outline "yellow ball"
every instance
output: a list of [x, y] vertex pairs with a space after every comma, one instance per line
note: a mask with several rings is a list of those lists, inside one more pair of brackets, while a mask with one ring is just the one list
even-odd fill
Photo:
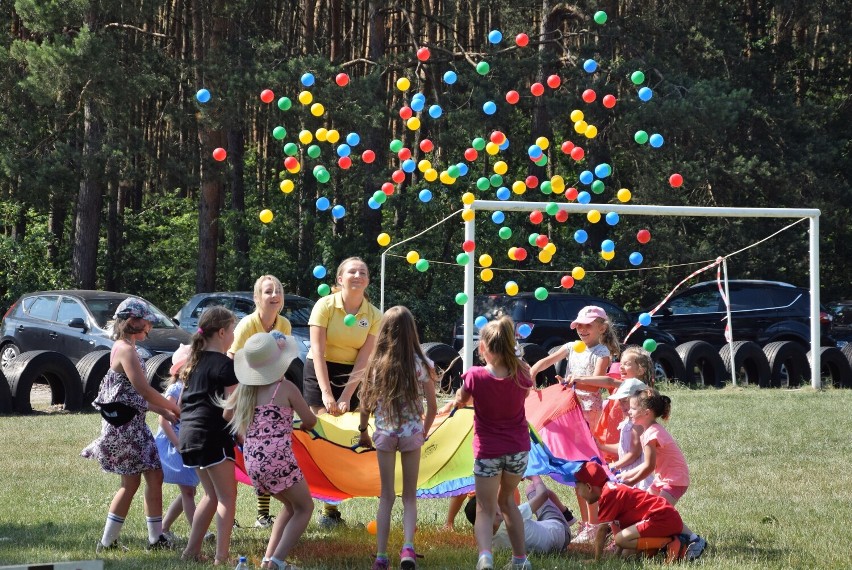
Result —
[[467, 192], [463, 194], [462, 198], [462, 202], [466, 205], [471, 205], [475, 200], [475, 196], [473, 193]]
[[507, 253], [510, 260], [516, 260], [515, 253], [518, 249], [515, 247], [510, 247]]
[[324, 114], [325, 110], [324, 106], [320, 103], [314, 103], [310, 109], [311, 114], [316, 117], [322, 116]]
[[584, 114], [581, 110], [577, 109], [576, 109], [571, 112], [570, 117], [571, 122], [575, 123], [584, 119]]
[[297, 160], [294, 167], [290, 168], [287, 169], [289, 173], [294, 174], [299, 173], [301, 170], [301, 165]]
[[600, 252], [603, 259], [608, 261], [613, 259], [615, 254], [615, 250], [609, 252], [603, 251]]
[[367, 523], [366, 528], [367, 532], [372, 535], [376, 535], [377, 531], [377, 522], [376, 520], [372, 520]]
[[552, 254], [551, 254], [543, 249], [539, 251], [538, 258], [541, 263], [546, 264], [551, 262], [552, 258]]
[[521, 181], [515, 181], [512, 185], [512, 189], [513, 193], [517, 195], [521, 195], [525, 193], [527, 189], [526, 184]]
[[338, 142], [340, 138], [340, 134], [337, 130], [333, 129], [332, 129], [328, 131], [327, 136], [327, 142], [331, 144], [334, 144]]
[[542, 150], [546, 150], [549, 148], [550, 144], [549, 140], [545, 137], [541, 136], [536, 139], [535, 144], [541, 148]]
[[423, 173], [427, 171], [432, 168], [431, 162], [429, 160], [423, 159], [418, 162], [418, 170]]
[[564, 178], [560, 175], [556, 175], [551, 178], [551, 187], [553, 192], [557, 194], [563, 193], [565, 189], [565, 183]]
[[548, 252], [551, 255], [555, 254], [557, 248], [553, 242], [548, 242], [542, 251]]
[[496, 155], [499, 151], [499, 145], [496, 144], [492, 142], [488, 142], [485, 149], [487, 154], [492, 155]]
[[508, 295], [513, 296], [519, 292], [519, 288], [516, 282], [512, 281], [508, 281], [505, 285], [505, 291]]
[[303, 144], [309, 144], [313, 141], [313, 136], [311, 132], [306, 130], [301, 130], [298, 136], [299, 141]]
[[589, 222], [593, 223], [597, 223], [601, 220], [601, 215], [599, 211], [595, 210], [590, 210], [587, 214], [587, 218]]
[[463, 220], [466, 222], [472, 222], [475, 218], [475, 211], [471, 209], [467, 208], [465, 209], [464, 209], [461, 215]]
[[493, 170], [496, 174], [503, 175], [508, 171], [508, 166], [506, 162], [502, 161], [496, 161], [493, 166]]
[[629, 202], [632, 196], [631, 191], [625, 188], [621, 188], [617, 193], [617, 198], [620, 202], [624, 203]]
[[397, 89], [404, 92], [411, 88], [411, 84], [410, 80], [406, 77], [401, 77], [397, 80], [396, 85]]
[[303, 91], [298, 94], [298, 98], [299, 102], [303, 105], [308, 105], [313, 101], [313, 97], [310, 91]]
[[433, 168], [428, 168], [424, 173], [424, 178], [429, 182], [434, 182], [438, 177], [438, 171]]
[[451, 176], [447, 171], [442, 171], [439, 178], [442, 184], [448, 185], [452, 185], [456, 179]]
[[287, 194], [291, 193], [294, 189], [294, 184], [292, 180], [286, 179], [281, 181], [280, 185], [280, 189], [283, 193]]
[[490, 282], [493, 278], [493, 271], [490, 269], [485, 269], [481, 270], [480, 276], [481, 280], [485, 282]]
[[414, 131], [420, 128], [421, 122], [419, 118], [413, 116], [406, 121], [406, 125], [409, 130]]
[[588, 124], [585, 121], [581, 120], [574, 123], [574, 130], [579, 134], [583, 134], [586, 130], [588, 128]]
[[584, 133], [583, 133], [586, 138], [591, 139], [595, 138], [598, 133], [598, 131], [597, 127], [593, 125], [589, 125], [586, 129]]
[[383, 247], [388, 245], [391, 241], [391, 237], [386, 233], [382, 233], [377, 236], [377, 241], [379, 245]]
[[259, 218], [262, 223], [267, 224], [272, 221], [274, 216], [272, 211], [268, 209], [263, 209], [259, 214]]
[[572, 277], [576, 280], [582, 280], [585, 276], [586, 272], [585, 271], [582, 267], [577, 266], [572, 269], [571, 273]]
[[492, 257], [488, 254], [482, 254], [479, 258], [479, 263], [481, 266], [486, 268], [491, 266], [493, 262]]
[[321, 142], [325, 142], [327, 139], [328, 130], [326, 128], [320, 127], [315, 132], [315, 139]]
[[415, 264], [420, 258], [420, 256], [418, 252], [413, 250], [408, 252], [406, 256], [406, 260], [411, 264]]
[[583, 341], [573, 341], [572, 346], [573, 350], [577, 353], [581, 353], [585, 351], [587, 347]]

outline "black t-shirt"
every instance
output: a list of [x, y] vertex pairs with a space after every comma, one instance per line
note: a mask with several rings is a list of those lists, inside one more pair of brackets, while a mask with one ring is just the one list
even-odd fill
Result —
[[212, 351], [202, 351], [197, 362], [191, 371], [181, 399], [181, 407], [179, 439], [179, 452], [194, 452], [210, 449], [233, 447], [234, 441], [223, 415], [223, 409], [215, 403], [216, 398], [224, 398], [226, 387], [237, 384], [238, 380], [235, 375], [233, 361], [223, 353]]

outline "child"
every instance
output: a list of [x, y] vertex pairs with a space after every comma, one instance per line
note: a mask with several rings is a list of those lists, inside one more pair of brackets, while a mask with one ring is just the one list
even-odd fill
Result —
[[244, 438], [243, 449], [246, 469], [257, 490], [270, 494], [282, 503], [282, 508], [274, 523], [261, 568], [276, 570], [290, 570], [295, 568], [286, 561], [286, 557], [307, 528], [313, 511], [313, 504], [308, 486], [296, 462], [292, 447], [293, 414], [297, 412], [302, 422], [302, 429], [312, 429], [316, 422], [316, 418], [296, 386], [283, 377], [293, 359], [298, 357], [298, 350], [292, 338], [288, 341], [277, 341], [272, 334], [259, 333], [250, 337], [234, 357], [234, 367], [239, 383], [225, 404], [225, 409], [233, 415], [229, 423], [236, 436]]
[[525, 400], [533, 384], [528, 367], [520, 358], [520, 347], [516, 347], [514, 322], [505, 316], [486, 325], [480, 331], [479, 353], [486, 366], [473, 366], [464, 375], [464, 380], [453, 401], [454, 408], [464, 407], [470, 398], [474, 397], [474, 470], [477, 505], [476, 523], [474, 528], [479, 550], [477, 570], [493, 570], [492, 541], [493, 531], [492, 526], [498, 507], [502, 513], [512, 547], [513, 554], [510, 569], [527, 570], [532, 568], [526, 557], [523, 520], [513, 495], [527, 467], [530, 441], [524, 406]]
[[[396, 451], [401, 453], [404, 544], [400, 553], [401, 569], [415, 570], [417, 556], [413, 545], [417, 519], [416, 492], [421, 449], [436, 414], [435, 373], [432, 361], [427, 358], [422, 351], [413, 316], [406, 307], [396, 306], [389, 309], [382, 318], [374, 350], [364, 371], [359, 393], [360, 409], [360, 446], [371, 447], [367, 432], [369, 415], [374, 414], [375, 428], [372, 439], [377, 455], [381, 484], [381, 495], [376, 519], [377, 527], [377, 554], [372, 570], [386, 570], [389, 566], [387, 548], [392, 506], [395, 500], [395, 479]], [[426, 399], [426, 414], [422, 414], [424, 394]]]
[[216, 550], [214, 565], [228, 564], [230, 541], [235, 516], [236, 484], [234, 469], [235, 454], [234, 441], [224, 417], [221, 402], [237, 383], [233, 361], [224, 354], [232, 344], [236, 320], [233, 313], [221, 306], [214, 306], [203, 312], [192, 340], [190, 356], [180, 376], [186, 384], [182, 397], [182, 414], [178, 448], [185, 465], [195, 469], [205, 492], [196, 508], [188, 541], [182, 555], [184, 560], [199, 560], [203, 537], [212, 520], [216, 516]]
[[148, 529], [148, 550], [170, 548], [174, 545], [162, 534], [162, 491], [163, 473], [154, 438], [144, 418], [149, 408], [171, 422], [177, 421], [179, 410], [175, 403], [166, 399], [148, 384], [135, 344], [137, 340], [144, 340], [158, 318], [142, 300], [130, 296], [119, 305], [114, 316], [113, 337], [116, 341], [111, 349], [110, 366], [93, 405], [100, 410], [103, 417], [101, 435], [81, 452], [82, 457], [97, 459], [104, 471], [121, 475], [121, 484], [110, 505], [103, 534], [96, 547], [96, 552], [119, 548], [117, 540], [135, 494], [144, 475], [145, 480], [144, 507]]
[[[570, 527], [576, 520], [568, 509], [561, 502], [555, 493], [547, 488], [539, 476], [530, 476], [531, 485], [527, 488], [527, 501], [518, 507], [523, 519], [525, 545], [527, 552], [548, 553], [564, 552], [571, 540]], [[493, 544], [495, 548], [511, 548], [509, 537], [501, 514], [499, 510], [493, 522]], [[465, 507], [465, 514], [470, 522], [475, 525], [476, 513], [476, 500], [474, 496]]]
[[[692, 534], [697, 538], [690, 541], [686, 553], [686, 560], [694, 560], [701, 556], [706, 546], [706, 541], [694, 534], [684, 525], [678, 512], [673, 506], [660, 497], [622, 484], [610, 482], [604, 468], [593, 462], [585, 462], [575, 474], [577, 492], [590, 504], [597, 504], [599, 521], [615, 525], [620, 529], [615, 535], [615, 543], [622, 551], [623, 556], [648, 548], [648, 539], [668, 537], [683, 534]], [[595, 559], [600, 560], [609, 528], [603, 523], [596, 531], [595, 543]]]
[[[169, 528], [183, 512], [190, 526], [195, 512], [195, 495], [199, 480], [193, 469], [184, 466], [182, 458], [177, 450], [178, 442], [179, 422], [173, 423], [161, 416], [159, 420], [159, 429], [155, 438], [163, 470], [163, 483], [176, 484], [179, 489], [179, 494], [170, 505], [163, 519], [162, 534], [174, 543], [176, 538]], [[178, 375], [188, 359], [191, 346], [182, 344], [172, 356], [172, 365], [170, 369], [170, 375], [164, 397], [179, 406], [184, 386]]]
[[[619, 352], [619, 344], [605, 311], [599, 306], [586, 306], [580, 310], [577, 317], [570, 325], [571, 329], [575, 329], [586, 348], [581, 352], [575, 352], [573, 343], [567, 343], [551, 355], [532, 366], [531, 373], [534, 379], [538, 372], [547, 368], [565, 357], [568, 361], [568, 375], [564, 382], [569, 386], [575, 385], [575, 393], [582, 410], [583, 415], [591, 431], [595, 430], [604, 405], [599, 389], [616, 387], [619, 383], [606, 375], [612, 356], [617, 356]], [[579, 543], [589, 542], [594, 534], [596, 521], [596, 507], [587, 505], [578, 494], [577, 497], [580, 513], [582, 519], [580, 531], [573, 542]]]

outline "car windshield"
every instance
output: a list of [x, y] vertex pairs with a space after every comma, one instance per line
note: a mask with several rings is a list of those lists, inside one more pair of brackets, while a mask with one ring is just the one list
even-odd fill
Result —
[[[96, 321], [99, 328], [104, 329], [112, 327], [113, 317], [117, 308], [126, 297], [101, 297], [84, 300]], [[158, 329], [171, 329], [176, 328], [173, 322], [163, 313], [149, 302], [148, 306], [158, 319], [154, 324], [153, 328]]]
[[309, 299], [298, 299], [288, 298], [286, 300], [283, 314], [290, 322], [292, 326], [299, 327], [307, 327], [313, 304]]
[[514, 318], [513, 313], [517, 300], [506, 296], [494, 295], [485, 295], [481, 296], [476, 296], [474, 302], [474, 316], [483, 316], [489, 320], [493, 320], [501, 317], [505, 315]]

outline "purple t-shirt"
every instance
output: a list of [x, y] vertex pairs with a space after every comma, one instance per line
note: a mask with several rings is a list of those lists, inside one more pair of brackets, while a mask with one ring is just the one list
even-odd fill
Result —
[[[489, 459], [530, 450], [530, 441], [527, 421], [525, 415], [525, 400], [528, 389], [519, 387], [513, 377], [495, 378], [485, 367], [473, 366], [464, 375], [464, 389], [474, 397], [474, 430], [473, 447], [475, 459]], [[528, 388], [534, 386], [528, 377], [520, 377], [520, 384]]]

